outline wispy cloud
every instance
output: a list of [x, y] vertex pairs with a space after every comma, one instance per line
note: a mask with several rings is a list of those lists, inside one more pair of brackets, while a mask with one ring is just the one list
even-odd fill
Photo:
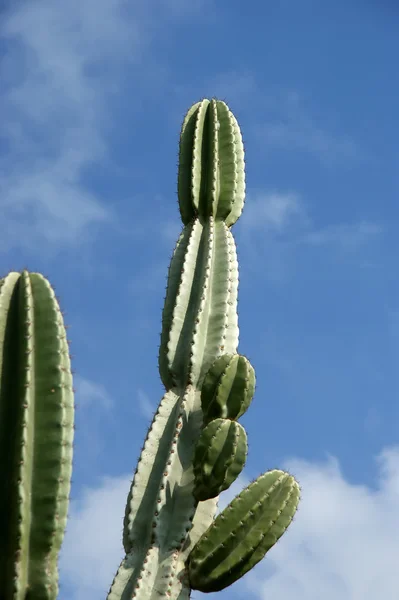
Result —
[[75, 423], [77, 434], [75, 437], [75, 448], [74, 450], [75, 460], [81, 467], [83, 473], [89, 472], [91, 475], [95, 462], [101, 459], [101, 454], [110, 452], [107, 446], [107, 436], [104, 435], [104, 427], [112, 431], [115, 425], [114, 399], [107, 391], [104, 385], [96, 381], [91, 380], [78, 375], [74, 375], [74, 384], [76, 403]]
[[309, 220], [299, 194], [291, 192], [283, 193], [273, 191], [271, 192], [254, 194], [246, 204], [245, 209], [241, 218], [244, 227], [251, 230], [258, 229], [270, 231], [279, 234], [284, 233], [291, 224], [305, 226]]
[[5, 42], [6, 56], [1, 69], [2, 88], [0, 102], [6, 151], [0, 159], [1, 179], [0, 193], [3, 216], [3, 231], [8, 233], [2, 240], [3, 248], [27, 244], [32, 250], [39, 239], [42, 244], [59, 244], [77, 242], [89, 225], [106, 221], [112, 217], [111, 212], [90, 189], [85, 179], [85, 171], [92, 163], [106, 158], [107, 99], [118, 84], [117, 75], [127, 56], [133, 56], [141, 42], [135, 24], [126, 19], [125, 3], [121, 1], [81, 2], [73, 0], [67, 4], [45, 0], [39, 4], [20, 3], [3, 15], [1, 35]]
[[[322, 249], [328, 250], [338, 257], [355, 261], [356, 266], [369, 268], [375, 266], [373, 261], [363, 259], [364, 248], [382, 234], [384, 229], [381, 224], [365, 219], [352, 222], [343, 222], [332, 225], [315, 225], [310, 209], [299, 193], [291, 191], [284, 192], [272, 190], [263, 192], [259, 191], [248, 192], [246, 203], [237, 232], [237, 237], [242, 252], [241, 256], [256, 275], [262, 277], [267, 275], [268, 279], [278, 284], [287, 281], [292, 262], [298, 260], [298, 251], [307, 248]], [[306, 260], [306, 255], [301, 255], [303, 259]], [[262, 270], [258, 268], [262, 263]]]
[[103, 83], [112, 81], [107, 71], [136, 41], [134, 31], [130, 32], [123, 18], [121, 2], [71, 2], [60, 11], [60, 4], [44, 0], [40, 5], [19, 4], [18, 8], [6, 15], [1, 32], [6, 41], [6, 61], [2, 71], [3, 91], [0, 97], [0, 107], [6, 127], [4, 132], [9, 150], [0, 162], [2, 173], [1, 194], [3, 209], [3, 221], [7, 235], [2, 243], [8, 247], [23, 243], [33, 247], [39, 238], [42, 243], [75, 243], [87, 226], [110, 218], [110, 213], [84, 183], [85, 170], [90, 164], [103, 158], [106, 152], [102, 120], [106, 119]]
[[272, 191], [261, 193], [257, 192], [250, 194], [241, 218], [243, 226], [242, 233], [250, 236], [254, 231], [263, 232], [277, 239], [285, 239], [289, 236], [289, 242], [295, 246], [302, 244], [314, 246], [334, 246], [343, 250], [354, 250], [381, 234], [384, 230], [382, 225], [365, 219], [349, 223], [345, 222], [316, 228], [306, 205], [298, 193]]
[[93, 403], [102, 407], [108, 410], [113, 406], [113, 402], [111, 398], [103, 385], [89, 380], [78, 375], [74, 375], [74, 383], [78, 404], [82, 404], [83, 407], [86, 407]]
[[71, 502], [70, 513], [67, 530], [60, 557], [60, 572], [61, 582], [59, 600], [87, 600], [97, 598], [105, 598], [120, 562], [124, 554], [122, 546], [122, 532], [124, 511], [130, 483], [132, 478], [130, 474], [125, 476], [109, 478], [104, 477], [97, 488], [85, 488], [79, 500]]
[[[378, 458], [379, 474], [375, 486], [355, 485], [345, 479], [335, 458], [331, 457], [325, 462], [317, 463], [296, 459], [290, 460], [283, 466], [297, 477], [302, 487], [302, 499], [298, 513], [287, 533], [256, 568], [226, 593], [230, 596], [233, 591], [243, 597], [284, 599], [291, 597], [301, 600], [316, 600], [322, 596], [328, 600], [374, 600], [377, 596], [389, 600], [396, 600], [399, 584], [399, 576], [395, 560], [399, 552], [399, 538], [395, 533], [399, 528], [397, 509], [399, 498], [399, 449], [394, 447], [383, 451]], [[61, 573], [65, 591], [61, 591], [60, 599], [89, 600], [105, 596], [123, 553], [121, 541], [122, 522], [127, 494], [131, 479], [130, 475], [103, 479], [97, 488], [85, 490], [80, 501], [72, 503], [67, 535], [62, 552]], [[221, 496], [221, 508], [248, 482], [240, 478], [231, 490]], [[224, 594], [206, 594], [210, 600]]]
[[156, 408], [150, 400], [147, 394], [143, 390], [139, 389], [138, 392], [138, 399], [139, 403], [140, 411], [143, 417], [147, 419], [152, 419], [155, 413]]
[[324, 163], [329, 165], [349, 160], [357, 160], [365, 156], [364, 150], [348, 135], [335, 130], [332, 125], [328, 126], [320, 122], [308, 112], [300, 95], [297, 91], [271, 91], [265, 100], [265, 111], [268, 116], [265, 122], [257, 124], [253, 132], [264, 148], [304, 151], [311, 154]]
[[355, 249], [383, 232], [383, 227], [379, 224], [367, 221], [361, 221], [354, 223], [347, 223], [329, 226], [308, 233], [303, 238], [305, 243], [317, 246], [324, 245], [335, 245], [345, 249]]

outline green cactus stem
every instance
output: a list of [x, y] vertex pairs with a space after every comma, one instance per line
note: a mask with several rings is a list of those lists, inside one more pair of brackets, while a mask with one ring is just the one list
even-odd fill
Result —
[[282, 471], [274, 470], [266, 473], [247, 486], [217, 517], [195, 546], [189, 557], [189, 575], [191, 587], [202, 592], [214, 592], [222, 590], [235, 582], [259, 562], [284, 533], [290, 524], [297, 509], [300, 493], [299, 486], [292, 476]]
[[58, 556], [66, 525], [72, 467], [74, 408], [70, 360], [62, 314], [49, 282], [41, 274], [24, 272], [18, 273], [12, 272], [0, 281], [0, 479], [2, 488], [0, 498], [0, 599], [5, 600], [55, 600], [58, 593]]
[[[180, 142], [179, 199], [184, 226], [171, 260], [163, 315], [159, 360], [159, 369], [166, 391], [148, 432], [129, 494], [125, 513], [123, 538], [126, 555], [119, 568], [108, 595], [108, 600], [153, 600], [161, 598], [188, 599], [190, 595], [185, 562], [192, 547], [213, 520], [217, 505], [217, 498], [198, 503], [193, 494], [194, 485], [193, 462], [194, 451], [203, 426], [200, 392], [203, 378], [214, 360], [222, 353], [236, 353], [238, 342], [237, 297], [238, 287], [238, 266], [234, 239], [229, 227], [240, 215], [244, 198], [245, 183], [242, 140], [236, 121], [225, 104], [215, 100], [204, 100], [190, 110], [183, 124]], [[194, 126], [193, 136], [188, 135], [190, 126]], [[227, 189], [232, 193], [229, 202]]]
[[212, 420], [220, 417], [235, 420], [241, 417], [247, 410], [252, 400], [254, 394], [256, 381], [254, 369], [246, 357], [238, 354], [224, 354], [215, 361], [207, 373], [202, 386], [201, 393], [201, 404], [204, 415], [204, 422], [207, 423]]
[[195, 487], [193, 491], [195, 498], [200, 501], [206, 500], [217, 496], [223, 491], [229, 488], [232, 483], [237, 479], [245, 464], [248, 450], [247, 437], [244, 427], [239, 423], [226, 419], [215, 419], [204, 428], [198, 441], [194, 456], [193, 464], [195, 479]]

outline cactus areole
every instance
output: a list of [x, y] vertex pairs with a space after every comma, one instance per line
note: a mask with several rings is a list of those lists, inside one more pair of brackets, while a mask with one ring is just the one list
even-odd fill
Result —
[[183, 122], [180, 138], [178, 182], [178, 200], [183, 227], [171, 259], [163, 314], [159, 358], [159, 372], [166, 390], [147, 434], [128, 497], [124, 520], [123, 542], [126, 553], [112, 583], [107, 600], [184, 600], [190, 598], [191, 590], [218, 591], [233, 583], [257, 563], [284, 532], [293, 518], [299, 499], [299, 486], [292, 476], [280, 471], [268, 472], [253, 482], [215, 519], [219, 491], [227, 488], [239, 473], [245, 462], [247, 450], [246, 433], [241, 425], [232, 423], [248, 409], [255, 387], [254, 371], [247, 358], [237, 355], [238, 337], [237, 295], [238, 289], [238, 267], [235, 242], [230, 228], [238, 219], [243, 209], [245, 193], [244, 150], [240, 130], [235, 117], [223, 101], [203, 99], [190, 108]]

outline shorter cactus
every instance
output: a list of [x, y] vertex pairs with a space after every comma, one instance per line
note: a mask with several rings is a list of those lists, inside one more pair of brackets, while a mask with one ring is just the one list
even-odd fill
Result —
[[201, 390], [201, 403], [204, 416], [204, 423], [207, 423], [216, 418], [224, 418], [236, 420], [246, 412], [252, 400], [254, 394], [256, 381], [253, 367], [245, 356], [237, 354], [225, 354], [217, 358], [206, 375]]
[[25, 272], [12, 272], [0, 281], [0, 480], [1, 484], [0, 505], [0, 599], [5, 600], [22, 600], [26, 599], [55, 600], [58, 593], [58, 557], [66, 525], [72, 467], [74, 412], [74, 397], [68, 345], [61, 311], [51, 285], [41, 274]]
[[244, 427], [238, 423], [227, 419], [214, 419], [203, 430], [197, 444], [194, 457], [193, 467], [195, 478], [194, 496], [200, 502], [217, 496], [234, 482], [242, 470], [245, 464], [248, 450], [247, 437]]
[[219, 591], [234, 583], [258, 563], [285, 532], [292, 520], [298, 505], [300, 494], [299, 485], [291, 475], [279, 470], [273, 470], [263, 474], [245, 488], [216, 518], [199, 540], [188, 557], [189, 578], [191, 587], [202, 592], [214, 592]]

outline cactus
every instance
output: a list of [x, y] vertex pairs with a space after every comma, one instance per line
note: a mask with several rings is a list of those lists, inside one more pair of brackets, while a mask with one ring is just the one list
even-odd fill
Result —
[[[264, 473], [239, 494], [215, 519], [219, 494], [230, 486], [244, 467], [247, 453], [247, 437], [244, 427], [236, 421], [250, 406], [255, 388], [255, 372], [248, 360], [237, 352], [239, 330], [237, 313], [238, 269], [235, 242], [230, 229], [243, 211], [245, 195], [244, 152], [239, 125], [225, 102], [205, 99], [193, 105], [186, 115], [181, 129], [178, 180], [178, 203], [183, 226], [170, 263], [159, 351], [159, 373], [166, 390], [148, 431], [128, 495], [123, 524], [124, 556], [112, 583], [106, 600], [189, 600], [192, 588], [206, 592], [221, 590], [238, 580], [262, 558], [289, 526], [299, 502], [299, 485], [290, 474], [275, 470]], [[49, 282], [39, 273], [11, 273], [0, 281], [0, 480], [3, 485], [0, 501], [0, 600], [54, 600], [58, 592], [57, 560], [66, 524], [72, 462], [74, 406], [69, 354], [61, 311]]]
[[57, 560], [66, 525], [72, 463], [74, 407], [70, 361], [63, 319], [53, 291], [48, 281], [41, 274], [24, 272], [20, 273], [10, 272], [0, 283], [0, 480], [2, 488], [0, 498], [0, 599], [5, 600], [54, 600], [58, 593], [58, 577]]
[[[243, 414], [251, 401], [255, 384], [254, 370], [246, 359], [237, 355], [238, 337], [237, 299], [238, 285], [238, 268], [235, 243], [230, 229], [242, 212], [245, 195], [244, 152], [240, 130], [235, 118], [224, 102], [206, 99], [191, 106], [183, 122], [180, 138], [178, 182], [178, 200], [183, 226], [171, 260], [163, 314], [159, 356], [159, 372], [166, 390], [148, 431], [128, 496], [124, 519], [123, 542], [126, 555], [119, 566], [106, 600], [154, 600], [159, 599], [188, 600], [192, 589], [207, 591], [222, 589], [234, 582], [258, 562], [286, 529], [296, 510], [299, 498], [299, 487], [291, 475], [278, 471], [265, 473], [246, 489], [214, 520], [218, 498], [212, 496], [227, 487], [234, 479], [233, 472], [219, 468], [226, 454], [235, 465], [236, 475], [246, 458], [246, 437], [244, 429], [232, 421]], [[219, 433], [214, 441], [209, 433], [218, 429], [217, 417], [227, 418], [222, 429], [232, 439], [237, 431], [245, 442], [238, 452], [222, 443]], [[203, 447], [207, 440], [209, 444], [208, 454]], [[256, 532], [250, 531], [256, 521]]]

